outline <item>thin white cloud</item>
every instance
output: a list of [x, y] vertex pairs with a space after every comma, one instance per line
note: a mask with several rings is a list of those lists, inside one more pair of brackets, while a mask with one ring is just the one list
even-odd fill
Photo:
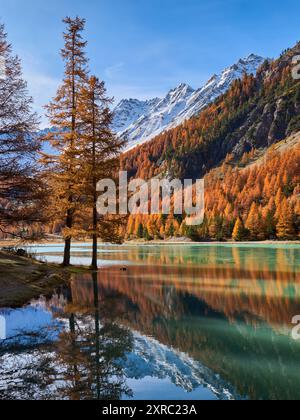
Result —
[[123, 68], [124, 68], [125, 64], [124, 62], [120, 62], [115, 64], [111, 66], [110, 66], [105, 69], [105, 74], [107, 78], [112, 79], [113, 79], [119, 75]]
[[168, 40], [163, 39], [158, 41], [152, 42], [144, 46], [144, 48], [139, 50], [139, 52], [136, 57], [137, 62], [143, 63], [144, 62], [155, 59], [163, 60], [165, 62], [170, 62], [167, 58], [168, 54], [170, 54], [171, 53], [173, 48], [174, 48], [173, 43]]
[[30, 94], [33, 98], [34, 102], [33, 106], [34, 110], [38, 113], [41, 119], [41, 124], [42, 128], [48, 127], [48, 121], [45, 114], [44, 106], [54, 97], [60, 82], [60, 81], [48, 75], [24, 71], [24, 78], [28, 84], [28, 89]]
[[40, 117], [42, 128], [48, 127], [49, 123], [45, 115], [45, 110], [44, 108], [55, 95], [58, 87], [61, 82], [58, 78], [51, 76], [47, 70], [47, 64], [36, 55], [27, 50], [22, 50], [22, 54], [20, 54], [23, 71], [23, 79], [27, 82], [29, 94], [33, 97], [33, 108], [35, 112], [37, 112]]

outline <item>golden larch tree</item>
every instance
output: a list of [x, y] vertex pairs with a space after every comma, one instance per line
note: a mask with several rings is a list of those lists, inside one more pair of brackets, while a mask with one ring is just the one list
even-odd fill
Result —
[[296, 234], [294, 224], [294, 219], [293, 212], [291, 207], [286, 199], [284, 199], [284, 200], [281, 207], [281, 211], [278, 222], [277, 227], [277, 235], [278, 239], [285, 240], [290, 240], [295, 238]]
[[61, 55], [65, 63], [65, 72], [62, 84], [59, 88], [55, 97], [50, 104], [46, 107], [49, 120], [54, 129], [50, 131], [43, 140], [49, 141], [57, 153], [51, 155], [44, 155], [43, 162], [48, 165], [48, 174], [49, 182], [52, 188], [53, 206], [52, 218], [65, 218], [65, 225], [64, 234], [65, 244], [63, 265], [66, 266], [70, 265], [72, 232], [77, 205], [80, 201], [80, 197], [77, 190], [79, 181], [79, 159], [78, 146], [81, 136], [81, 130], [78, 109], [79, 98], [83, 88], [88, 80], [87, 59], [85, 53], [86, 42], [82, 38], [82, 32], [85, 26], [85, 20], [78, 17], [74, 19], [68, 17], [63, 20], [66, 26], [66, 31], [64, 34], [65, 45], [61, 52]]
[[81, 124], [81, 134], [78, 148], [80, 164], [80, 168], [78, 172], [80, 177], [80, 192], [82, 212], [88, 213], [90, 209], [92, 216], [92, 221], [91, 228], [86, 232], [93, 237], [93, 251], [91, 269], [97, 269], [97, 246], [98, 238], [111, 242], [120, 242], [118, 218], [111, 215], [98, 215], [97, 206], [98, 196], [97, 185], [99, 181], [106, 179], [115, 179], [117, 171], [119, 168], [119, 156], [126, 142], [115, 135], [111, 130], [111, 126], [113, 118], [113, 114], [110, 110], [109, 106], [112, 100], [107, 97], [105, 84], [93, 75], [89, 80], [86, 86], [82, 88], [78, 105], [79, 113]]
[[246, 230], [242, 219], [240, 218], [242, 217], [238, 217], [235, 224], [232, 236], [232, 239], [237, 242], [238, 242], [242, 241], [246, 239]]
[[20, 59], [13, 54], [11, 46], [8, 41], [4, 26], [0, 24], [0, 157], [0, 235], [15, 236], [22, 239], [35, 239], [30, 232], [34, 224], [44, 220], [42, 209], [46, 194], [45, 186], [41, 180], [37, 163], [40, 146], [36, 133], [38, 128], [38, 122], [37, 115], [32, 112], [32, 99], [27, 92], [27, 84], [23, 79]]

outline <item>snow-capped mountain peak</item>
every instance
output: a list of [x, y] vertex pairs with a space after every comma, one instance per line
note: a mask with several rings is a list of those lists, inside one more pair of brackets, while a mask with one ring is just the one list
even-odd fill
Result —
[[169, 91], [169, 94], [175, 96], [183, 96], [189, 93], [194, 91], [194, 89], [190, 86], [188, 84], [182, 83], [179, 86]]
[[136, 99], [123, 99], [117, 106], [114, 111], [115, 116], [114, 121], [114, 130], [118, 132], [122, 131], [136, 121], [143, 115], [149, 113], [151, 110], [160, 100], [159, 98], [154, 98], [154, 99], [143, 101]]
[[143, 101], [132, 99], [121, 101], [115, 109], [115, 118], [113, 128], [118, 135], [126, 137], [129, 140], [128, 149], [147, 141], [166, 130], [176, 127], [186, 120], [198, 114], [208, 105], [218, 97], [226, 92], [234, 80], [242, 78], [245, 73], [250, 74], [256, 74], [257, 70], [263, 63], [266, 59], [254, 54], [250, 54], [233, 65], [225, 69], [219, 74], [214, 74], [205, 85], [195, 91], [189, 84], [182, 83], [175, 88], [170, 90], [165, 97], [161, 99], [155, 98], [153, 100]]

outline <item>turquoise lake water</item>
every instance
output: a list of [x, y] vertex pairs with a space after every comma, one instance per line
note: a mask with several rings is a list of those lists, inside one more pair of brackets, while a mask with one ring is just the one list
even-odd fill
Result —
[[[300, 399], [300, 340], [295, 339], [295, 325], [291, 322], [295, 316], [300, 315], [300, 245], [186, 245], [99, 246], [99, 273], [72, 274], [70, 287], [62, 287], [50, 296], [44, 296], [22, 308], [16, 309], [5, 308], [0, 310], [0, 398], [72, 399], [173, 399], [177, 400], [230, 399]], [[62, 262], [62, 245], [32, 247], [37, 257], [45, 261]], [[89, 265], [91, 249], [89, 244], [75, 244], [72, 251], [72, 263]]]

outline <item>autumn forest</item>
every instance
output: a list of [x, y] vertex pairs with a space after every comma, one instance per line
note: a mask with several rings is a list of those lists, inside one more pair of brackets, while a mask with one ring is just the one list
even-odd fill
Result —
[[[2, 104], [4, 119], [0, 141], [4, 155], [1, 170], [1, 237], [6, 238], [11, 236], [35, 239], [48, 235], [62, 236], [66, 240], [65, 265], [69, 264], [72, 239], [92, 239], [94, 244], [93, 267], [97, 265], [97, 239], [120, 243], [125, 240], [164, 240], [172, 238], [188, 238], [194, 241], [232, 241], [298, 240], [300, 232], [300, 151], [299, 140], [300, 82], [292, 77], [292, 59], [300, 48], [300, 44], [283, 52], [279, 59], [272, 61], [266, 60], [255, 75], [244, 74], [243, 78], [233, 82], [229, 90], [204, 109], [199, 115], [139, 146], [126, 152], [126, 139], [118, 138], [111, 130], [113, 115], [111, 108], [112, 101], [106, 93], [105, 84], [95, 76], [90, 76], [83, 35], [85, 20], [68, 18], [63, 21], [67, 29], [64, 35], [65, 46], [61, 53], [65, 68], [64, 78], [56, 96], [46, 107], [52, 129], [41, 135], [37, 131], [37, 117], [30, 112], [31, 100], [26, 91], [26, 83], [22, 80], [20, 62], [14, 57], [3, 26], [1, 28], [1, 51], [7, 58], [7, 72], [10, 82], [3, 94], [11, 98], [19, 96], [17, 101]], [[147, 180], [154, 177], [205, 179], [205, 217], [202, 226], [191, 227], [186, 225], [184, 214], [155, 215], [149, 216], [140, 215], [114, 219], [100, 217], [96, 212], [97, 194], [96, 186], [99, 179], [116, 177], [119, 169], [128, 171], [130, 179], [139, 178]], [[51, 144], [53, 153], [44, 152], [44, 143]], [[14, 150], [10, 145], [12, 139], [18, 143]]]
[[133, 418], [155, 407], [156, 414], [184, 414], [200, 414], [202, 400], [300, 400], [300, 83], [299, 0], [276, 1], [160, 0], [44, 1], [1, 1], [0, 29], [0, 400], [95, 400], [100, 415], [124, 415]]

